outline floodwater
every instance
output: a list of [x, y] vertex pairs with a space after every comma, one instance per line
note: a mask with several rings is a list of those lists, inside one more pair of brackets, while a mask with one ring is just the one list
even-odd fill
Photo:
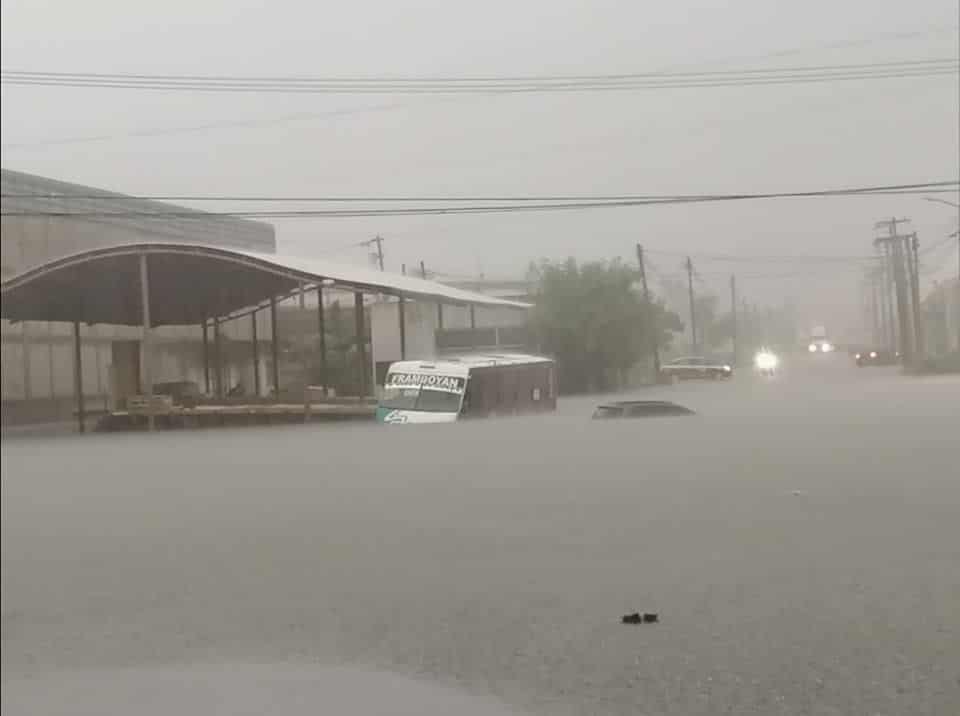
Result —
[[[652, 714], [954, 714], [960, 702], [960, 426], [960, 380], [953, 378], [910, 379], [891, 369], [855, 369], [840, 355], [817, 364], [798, 358], [777, 379], [687, 384], [636, 394], [672, 398], [698, 411], [695, 417], [590, 422], [597, 398], [565, 399], [556, 415], [437, 426], [320, 425], [144, 435], [4, 439], [2, 463], [2, 713], [130, 713], [130, 704], [166, 704], [170, 713], [254, 713], [265, 702], [277, 713]], [[619, 617], [633, 611], [657, 611], [659, 624], [622, 625]]]

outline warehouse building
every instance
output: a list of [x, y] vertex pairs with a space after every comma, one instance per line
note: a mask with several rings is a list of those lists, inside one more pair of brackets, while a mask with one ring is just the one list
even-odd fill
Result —
[[[90, 249], [133, 243], [154, 242], [200, 244], [273, 254], [276, 249], [274, 228], [269, 224], [217, 216], [161, 202], [141, 200], [109, 191], [2, 169], [2, 230], [0, 234], [0, 268], [4, 280], [50, 261]], [[4, 425], [70, 420], [73, 409], [73, 328], [68, 322], [0, 321], [2, 357], [2, 417]], [[91, 408], [109, 408], [113, 352], [140, 338], [137, 328], [97, 324], [82, 327], [83, 388]], [[201, 328], [173, 326], [156, 331], [157, 380], [191, 379], [203, 384]], [[231, 373], [239, 373], [230, 356], [246, 362], [252, 333], [249, 323], [235, 322], [223, 326], [227, 380], [234, 380]], [[269, 336], [270, 327], [266, 323], [258, 335]]]

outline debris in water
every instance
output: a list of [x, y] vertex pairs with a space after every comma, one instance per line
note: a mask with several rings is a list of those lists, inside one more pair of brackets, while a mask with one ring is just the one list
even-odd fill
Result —
[[642, 613], [635, 612], [635, 613], [624, 615], [621, 620], [623, 624], [659, 623], [659, 615], [655, 613]]

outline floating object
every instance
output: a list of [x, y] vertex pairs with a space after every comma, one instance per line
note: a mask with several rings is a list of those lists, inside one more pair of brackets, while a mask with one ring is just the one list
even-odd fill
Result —
[[659, 623], [659, 615], [655, 613], [642, 613], [635, 612], [635, 613], [624, 615], [621, 620], [623, 624], [640, 624]]

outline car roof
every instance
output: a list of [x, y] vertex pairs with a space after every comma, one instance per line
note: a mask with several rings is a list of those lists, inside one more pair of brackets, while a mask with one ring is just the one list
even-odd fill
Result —
[[676, 405], [672, 401], [658, 400], [619, 400], [602, 404], [601, 407], [616, 406], [622, 407], [634, 405]]
[[471, 368], [478, 368], [498, 366], [542, 364], [553, 364], [553, 360], [548, 357], [535, 355], [506, 353], [501, 354], [482, 353], [440, 357], [436, 360], [410, 360], [393, 362], [389, 368], [389, 372], [402, 372], [419, 373], [424, 372], [462, 376], [466, 376]]
[[662, 411], [672, 414], [684, 413], [687, 414], [695, 414], [692, 410], [676, 403], [670, 401], [658, 400], [621, 400], [600, 404], [597, 409], [600, 410], [625, 410], [629, 408], [636, 408], [647, 409], [658, 412]]

